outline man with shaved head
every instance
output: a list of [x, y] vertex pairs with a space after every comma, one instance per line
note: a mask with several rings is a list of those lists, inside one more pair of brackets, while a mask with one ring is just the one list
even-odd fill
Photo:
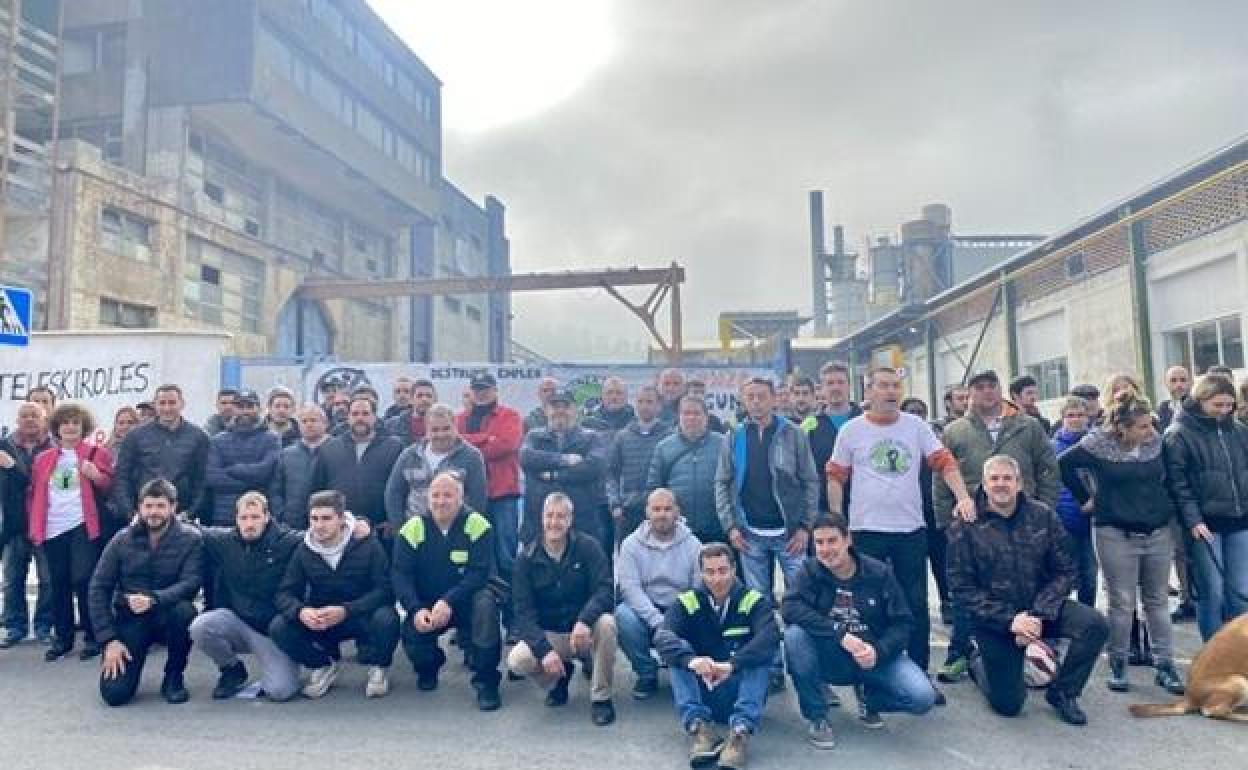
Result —
[[674, 428], [678, 422], [679, 401], [686, 393], [686, 380], [684, 375], [679, 369], [669, 368], [661, 372], [657, 380], [657, 385], [661, 400], [660, 420]]
[[662, 623], [664, 615], [680, 594], [694, 587], [698, 572], [697, 556], [701, 545], [682, 521], [679, 507], [671, 490], [661, 487], [652, 491], [647, 498], [646, 520], [622, 543], [617, 561], [616, 571], [620, 600], [615, 613], [619, 646], [629, 660], [637, 677], [633, 690], [634, 699], [647, 699], [658, 689], [658, 664], [650, 654], [654, 635]]
[[561, 388], [556, 378], [547, 376], [541, 379], [539, 383], [537, 392], [539, 403], [525, 418], [523, 424], [524, 434], [537, 428], [543, 428], [547, 426], [547, 413], [551, 399]]
[[307, 501], [313, 490], [313, 473], [319, 450], [328, 438], [328, 421], [322, 409], [314, 404], [306, 404], [296, 413], [301, 436], [295, 443], [279, 451], [270, 498], [270, 511], [274, 519], [293, 529], [306, 529], [308, 512]]

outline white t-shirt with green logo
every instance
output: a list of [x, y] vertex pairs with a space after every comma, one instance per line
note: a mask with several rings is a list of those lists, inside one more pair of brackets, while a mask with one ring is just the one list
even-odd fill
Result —
[[852, 418], [837, 434], [831, 462], [850, 469], [850, 496], [849, 519], [851, 529], [877, 532], [908, 533], [923, 527], [924, 522], [920, 484], [920, 464], [944, 448], [927, 422], [909, 413], [899, 413], [897, 420], [890, 424], [879, 424], [863, 416]]

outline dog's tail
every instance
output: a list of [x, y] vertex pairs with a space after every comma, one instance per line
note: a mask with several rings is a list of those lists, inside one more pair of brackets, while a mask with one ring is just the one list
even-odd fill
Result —
[[1132, 704], [1128, 707], [1131, 714], [1135, 717], [1140, 718], [1170, 716], [1178, 716], [1196, 712], [1197, 708], [1186, 697], [1171, 704]]

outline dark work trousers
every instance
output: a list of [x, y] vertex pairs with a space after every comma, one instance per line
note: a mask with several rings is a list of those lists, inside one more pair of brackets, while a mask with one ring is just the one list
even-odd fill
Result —
[[[1044, 622], [1043, 638], [1068, 638], [1070, 644], [1050, 687], [1067, 696], [1076, 697], [1081, 694], [1108, 638], [1109, 628], [1105, 618], [1098, 610], [1068, 599], [1063, 602], [1057, 623]], [[976, 676], [977, 684], [986, 696], [992, 709], [1003, 716], [1017, 716], [1021, 711], [1026, 698], [1026, 687], [1023, 679], [1024, 651], [1009, 632], [976, 626], [974, 635], [981, 656], [982, 674]]]
[[72, 529], [46, 541], [41, 546], [48, 565], [52, 602], [53, 622], [57, 644], [72, 648], [75, 637], [75, 622], [74, 599], [77, 598], [77, 612], [82, 624], [85, 640], [91, 642], [94, 638], [88, 606], [88, 584], [99, 555], [97, 544], [88, 538], [85, 526], [81, 524]]
[[908, 533], [894, 533], [863, 531], [854, 531], [852, 535], [854, 546], [862, 553], [887, 563], [891, 566], [913, 616], [913, 623], [907, 650], [912, 661], [923, 671], [928, 671], [930, 655], [930, 617], [928, 604], [927, 557], [928, 544], [926, 528], [921, 528]]
[[103, 699], [109, 706], [121, 706], [132, 700], [137, 690], [148, 653], [153, 644], [162, 643], [168, 648], [164, 675], [181, 674], [185, 671], [192, 643], [188, 629], [196, 614], [194, 606], [188, 601], [180, 601], [166, 607], [158, 605], [142, 615], [134, 615], [126, 608], [117, 609], [115, 623], [116, 637], [129, 651], [131, 658], [126, 664], [125, 671], [113, 679], [100, 678], [100, 692]]
[[940, 603], [946, 604], [951, 602], [948, 585], [947, 574], [947, 539], [945, 530], [936, 526], [929, 524], [926, 529], [928, 556], [930, 562], [931, 570], [937, 586]]
[[439, 644], [440, 636], [453, 628], [457, 631], [459, 644], [466, 650], [474, 684], [496, 686], [500, 679], [499, 665], [501, 657], [498, 604], [492, 592], [484, 588], [472, 595], [471, 600], [452, 606], [452, 619], [447, 627], [439, 631], [427, 633], [417, 631], [409, 614], [403, 621], [401, 637], [404, 650], [417, 674], [435, 675], [446, 661], [446, 656]]
[[383, 606], [366, 615], [350, 615], [341, 623], [325, 631], [312, 631], [297, 620], [292, 621], [280, 614], [274, 617], [269, 629], [269, 635], [275, 644], [294, 661], [310, 669], [323, 668], [340, 659], [340, 643], [349, 640], [355, 640], [358, 662], [363, 665], [387, 667], [391, 665], [399, 634], [399, 617], [393, 606]]

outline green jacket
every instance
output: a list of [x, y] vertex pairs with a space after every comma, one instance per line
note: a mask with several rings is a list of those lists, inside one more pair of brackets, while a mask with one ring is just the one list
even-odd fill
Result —
[[[1060, 476], [1055, 452], [1049, 439], [1039, 421], [1020, 412], [1008, 401], [1004, 406], [1001, 429], [994, 443], [982, 419], [971, 411], [948, 424], [941, 435], [942, 441], [958, 461], [960, 473], [969, 492], [973, 495], [981, 483], [983, 463], [993, 455], [1004, 454], [1015, 459], [1020, 466], [1024, 490], [1028, 496], [1052, 508], [1055, 504], [1060, 490]], [[950, 523], [955, 500], [952, 492], [939, 474], [933, 474], [933, 502], [936, 522], [942, 529]]]

